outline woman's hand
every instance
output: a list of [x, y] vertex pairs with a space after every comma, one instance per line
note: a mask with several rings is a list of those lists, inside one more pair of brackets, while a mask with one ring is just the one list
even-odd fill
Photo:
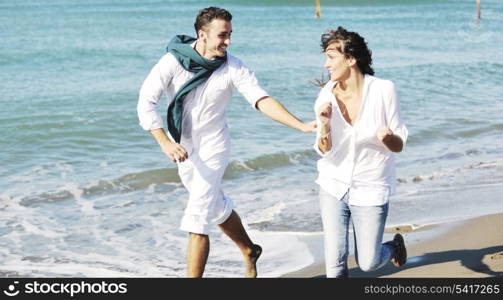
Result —
[[394, 133], [387, 127], [382, 127], [378, 129], [377, 133], [377, 137], [382, 143], [386, 145], [385, 141], [387, 141]]
[[401, 152], [403, 149], [403, 142], [401, 138], [393, 133], [394, 132], [387, 127], [381, 127], [383, 128], [379, 128], [376, 134], [377, 138], [382, 142], [382, 144], [386, 146], [390, 151], [395, 152]]
[[332, 146], [331, 136], [330, 129], [330, 122], [332, 115], [332, 102], [328, 102], [323, 104], [317, 109], [316, 114], [317, 119], [321, 122], [320, 126], [317, 141], [318, 148], [322, 153], [326, 153], [331, 150]]
[[332, 115], [332, 104], [331, 102], [327, 102], [320, 106], [317, 111], [317, 117], [320, 121], [323, 126], [329, 125], [330, 120]]
[[320, 137], [321, 137], [325, 138], [329, 136], [330, 130], [330, 122], [332, 115], [332, 104], [331, 102], [327, 102], [320, 106], [317, 111], [317, 119], [320, 121], [321, 125], [320, 130], [319, 128], [320, 133]]

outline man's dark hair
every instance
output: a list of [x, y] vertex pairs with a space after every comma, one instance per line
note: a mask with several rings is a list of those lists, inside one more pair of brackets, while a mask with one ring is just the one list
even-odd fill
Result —
[[231, 22], [232, 18], [232, 15], [226, 10], [221, 8], [215, 7], [209, 7], [201, 10], [199, 12], [196, 18], [194, 25], [196, 33], [196, 37], [197, 35], [199, 30], [206, 26], [210, 23], [215, 19], [222, 19], [226, 21]]
[[321, 46], [324, 53], [329, 45], [335, 42], [340, 42], [336, 49], [347, 57], [352, 57], [356, 59], [359, 70], [364, 74], [374, 75], [374, 71], [372, 67], [371, 68], [372, 62], [371, 52], [366, 43], [363, 37], [361, 37], [357, 32], [349, 32], [344, 28], [339, 26], [336, 30], [327, 30], [321, 37]]

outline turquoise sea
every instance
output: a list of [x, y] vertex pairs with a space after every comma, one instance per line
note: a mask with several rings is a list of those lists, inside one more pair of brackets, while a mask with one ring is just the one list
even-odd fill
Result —
[[[314, 19], [314, 1], [235, 1], [44, 0], [0, 1], [0, 275], [23, 277], [184, 277], [187, 234], [177, 230], [188, 196], [177, 175], [176, 166], [164, 156], [151, 136], [138, 125], [136, 106], [139, 88], [151, 68], [164, 53], [167, 42], [176, 34], [194, 35], [193, 22], [199, 9], [213, 5], [227, 8], [234, 16], [231, 52], [253, 69], [263, 88], [300, 118], [307, 121], [314, 119], [313, 104], [319, 89], [310, 82], [325, 73], [318, 39], [324, 30], [343, 26], [364, 36], [373, 53], [376, 76], [394, 81], [397, 87], [403, 116], [411, 134], [405, 150], [397, 156], [398, 193], [392, 197], [388, 225], [410, 224], [417, 226], [503, 211], [503, 2], [499, 0], [482, 0], [482, 20], [476, 21], [475, 0], [321, 1], [322, 19]], [[233, 200], [253, 239], [265, 249], [259, 264], [260, 276], [275, 277], [308, 265], [321, 258], [309, 248], [309, 242], [321, 240], [321, 225], [315, 180], [317, 155], [312, 149], [313, 135], [299, 133], [275, 123], [252, 109], [236, 90], [228, 110], [232, 139], [232, 161], [225, 175], [224, 190]], [[212, 246], [205, 275], [209, 277], [240, 277], [242, 272], [241, 256], [230, 240], [215, 227], [211, 234]], [[159, 112], [163, 116], [168, 104], [161, 102]]]

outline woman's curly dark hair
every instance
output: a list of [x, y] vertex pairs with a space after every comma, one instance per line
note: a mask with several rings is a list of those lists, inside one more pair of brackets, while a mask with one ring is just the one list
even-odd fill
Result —
[[321, 35], [321, 46], [324, 53], [329, 45], [335, 42], [339, 42], [339, 45], [336, 47], [338, 51], [342, 53], [347, 57], [352, 57], [356, 59], [359, 70], [364, 74], [374, 75], [374, 69], [371, 67], [372, 63], [371, 51], [368, 47], [363, 37], [361, 37], [357, 32], [349, 32], [344, 28], [339, 26], [336, 30], [329, 30]]

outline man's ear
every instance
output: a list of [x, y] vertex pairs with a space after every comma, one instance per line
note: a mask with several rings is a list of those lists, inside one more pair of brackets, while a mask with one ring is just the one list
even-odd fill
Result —
[[196, 38], [203, 40], [205, 40], [207, 38], [207, 34], [203, 29], [199, 29], [198, 32], [198, 37]]

